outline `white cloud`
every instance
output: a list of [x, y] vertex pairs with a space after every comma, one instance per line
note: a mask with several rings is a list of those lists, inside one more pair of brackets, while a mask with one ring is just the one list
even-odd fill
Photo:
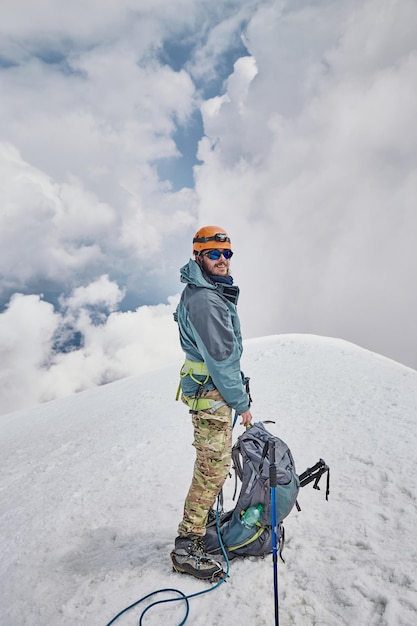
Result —
[[63, 306], [75, 311], [83, 307], [96, 305], [103, 306], [110, 311], [115, 311], [123, 298], [124, 292], [120, 289], [116, 283], [110, 281], [108, 275], [102, 275], [95, 281], [84, 287], [78, 287], [74, 289], [72, 294], [67, 298], [63, 298], [62, 302]]
[[[230, 230], [237, 253], [233, 260], [237, 280], [243, 288], [240, 302], [245, 331], [251, 335], [294, 331], [315, 332], [341, 336], [416, 366], [414, 350], [404, 329], [405, 325], [417, 340], [413, 316], [417, 301], [410, 286], [416, 282], [417, 262], [412, 233], [417, 229], [417, 214], [412, 210], [417, 180], [417, 140], [413, 114], [417, 106], [417, 55], [412, 30], [417, 36], [417, 6], [412, 3], [385, 3], [379, 17], [374, 20], [376, 5], [372, 2], [354, 8], [328, 3], [324, 24], [322, 7], [309, 6], [285, 13], [275, 6], [261, 9], [248, 27], [247, 44], [254, 57], [258, 72], [251, 80], [245, 99], [236, 99], [230, 86], [243, 80], [236, 69], [222, 100], [203, 106], [208, 137], [201, 141], [199, 157], [205, 162], [196, 170], [201, 222], [218, 222]], [[385, 36], [391, 17], [398, 27], [392, 37]], [[370, 39], [358, 41], [358, 32], [370, 32]]]
[[[49, 368], [43, 373], [39, 396], [39, 400], [51, 399], [135, 374], [142, 373], [181, 360], [181, 353], [178, 343], [178, 330], [172, 316], [179, 298], [170, 297], [167, 304], [139, 307], [134, 311], [121, 312], [113, 311], [98, 324], [94, 322], [95, 311], [82, 306], [73, 309], [71, 313], [77, 316], [72, 322], [74, 329], [80, 332], [83, 338], [83, 346], [70, 352], [54, 354]], [[79, 293], [69, 300], [69, 304], [76, 305]], [[110, 300], [113, 307], [113, 296], [118, 293], [115, 285]], [[93, 303], [90, 285], [88, 305]], [[102, 301], [102, 294], [99, 290], [96, 302]], [[67, 322], [65, 316], [61, 323]]]
[[0, 214], [0, 262], [2, 269], [2, 278], [0, 286], [19, 289], [31, 282], [41, 278], [53, 281], [64, 281], [84, 268], [86, 264], [95, 265], [104, 260], [99, 241], [107, 236], [115, 224], [115, 213], [111, 208], [84, 189], [77, 179], [73, 178], [60, 186], [44, 173], [24, 162], [13, 146], [0, 143], [0, 177], [3, 182], [0, 188], [0, 203], [3, 208]]
[[[184, 124], [196, 106], [194, 85], [185, 70], [176, 71], [158, 62], [156, 53], [161, 43], [162, 31], [167, 31], [167, 11], [161, 21], [150, 4], [142, 7], [142, 16], [132, 13], [130, 26], [127, 21], [134, 5], [109, 3], [103, 8], [91, 2], [83, 15], [87, 24], [96, 14], [98, 31], [86, 29], [87, 42], [80, 42], [72, 28], [80, 18], [74, 7], [65, 9], [61, 16], [46, 2], [48, 37], [40, 38], [37, 20], [10, 25], [9, 35], [19, 36], [27, 54], [16, 58], [16, 67], [0, 68], [0, 137], [8, 143], [2, 154], [2, 194], [13, 201], [13, 217], [6, 218], [13, 237], [2, 239], [2, 255], [6, 261], [8, 294], [14, 289], [39, 290], [38, 283], [30, 282], [33, 276], [53, 281], [60, 277], [68, 282], [61, 285], [61, 291], [68, 290], [68, 284], [90, 282], [100, 273], [107, 272], [121, 280], [122, 286], [136, 284], [136, 299], [144, 275], [160, 264], [167, 278], [159, 277], [147, 299], [152, 302], [169, 285], [169, 294], [175, 287], [172, 268], [169, 273], [160, 252], [168, 247], [167, 239], [173, 236], [179, 245], [170, 251], [175, 268], [182, 262], [181, 243], [188, 242], [188, 230], [195, 221], [197, 199], [191, 190], [172, 191], [168, 183], [160, 181], [157, 174], [158, 159], [177, 157], [179, 153], [172, 136], [178, 124]], [[21, 157], [11, 156], [11, 151], [17, 147]], [[50, 63], [42, 60], [47, 51], [51, 57]], [[62, 19], [69, 11], [73, 17], [66, 22]], [[173, 28], [177, 28], [182, 20], [176, 19]], [[101, 27], [108, 35], [100, 37]]]
[[[248, 0], [244, 3], [235, 2], [237, 10], [233, 11], [233, 4], [228, 7], [221, 3], [212, 4], [210, 12], [204, 16], [199, 26], [199, 32], [203, 34], [202, 42], [197, 48], [193, 57], [186, 65], [187, 69], [195, 79], [208, 81], [217, 79], [218, 73], [218, 64], [222, 62], [224, 55], [230, 48], [241, 43], [243, 27], [265, 2], [261, 0]], [[213, 24], [213, 17], [217, 12], [218, 20]], [[232, 9], [227, 13], [227, 8]]]
[[[414, 120], [417, 103], [417, 5], [411, 0], [351, 0], [342, 3], [331, 0], [270, 3], [263, 0], [220, 2], [186, 0], [142, 2], [139, 8], [134, 0], [76, 2], [60, 6], [51, 0], [5, 2], [0, 7], [0, 207], [0, 298], [9, 305], [0, 318], [16, 344], [14, 358], [11, 340], [5, 370], [9, 386], [7, 406], [69, 392], [158, 365], [178, 349], [171, 303], [156, 306], [179, 288], [178, 270], [191, 253], [191, 237], [198, 223], [219, 223], [230, 231], [234, 246], [233, 272], [242, 289], [239, 305], [245, 337], [281, 332], [307, 332], [340, 336], [414, 366], [416, 259], [413, 235], [416, 229], [417, 133]], [[158, 177], [158, 162], [180, 155], [175, 134], [179, 124], [185, 129], [200, 105], [206, 134], [199, 144], [195, 189], [179, 189]], [[240, 57], [216, 97], [204, 102], [196, 86], [206, 81], [221, 84], [220, 67], [241, 37], [251, 56]], [[160, 61], [170, 46], [188, 54], [178, 72]], [[53, 342], [65, 342], [75, 331], [80, 337], [79, 349], [57, 355]], [[32, 341], [20, 341], [20, 326], [33, 314]], [[9, 329], [17, 309], [15, 333]], [[26, 364], [18, 366], [27, 349]]]
[[42, 370], [47, 365], [52, 346], [54, 334], [59, 324], [59, 316], [54, 312], [51, 304], [42, 301], [38, 295], [26, 296], [16, 293], [11, 300], [8, 307], [0, 316], [0, 355], [1, 367], [0, 376], [1, 404], [0, 409], [3, 413], [24, 406], [28, 406], [39, 401], [39, 382]]
[[[70, 296], [62, 301], [62, 313], [55, 311], [52, 305], [44, 301], [38, 296], [17, 294], [13, 296], [6, 309], [0, 316], [0, 354], [2, 365], [0, 380], [0, 412], [2, 413], [77, 392], [121, 378], [161, 367], [181, 359], [177, 327], [172, 317], [179, 297], [170, 297], [167, 304], [138, 307], [135, 311], [121, 312], [118, 307], [124, 293], [106, 276], [102, 276], [86, 287], [77, 287]], [[67, 345], [76, 332], [82, 339], [81, 345]], [[63, 347], [67, 341], [66, 350], [56, 350], [57, 341]]]

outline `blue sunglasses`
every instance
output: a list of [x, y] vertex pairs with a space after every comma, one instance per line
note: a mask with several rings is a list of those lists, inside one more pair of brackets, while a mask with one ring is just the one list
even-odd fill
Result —
[[207, 256], [210, 260], [219, 260], [221, 256], [222, 254], [226, 260], [229, 260], [233, 255], [233, 254], [232, 250], [228, 249], [222, 250], [216, 249], [212, 249], [214, 250], [208, 250], [210, 251], [204, 253], [203, 256]]

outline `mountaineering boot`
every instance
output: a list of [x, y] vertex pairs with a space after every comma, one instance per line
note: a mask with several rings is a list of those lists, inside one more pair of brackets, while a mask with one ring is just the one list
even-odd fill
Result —
[[204, 544], [202, 538], [196, 535], [191, 534], [183, 537], [178, 536], [175, 541], [175, 548], [171, 553], [171, 557], [174, 570], [182, 573], [186, 573], [200, 579], [209, 580], [215, 580], [223, 577], [224, 572], [220, 564], [216, 561], [212, 559], [205, 553]]

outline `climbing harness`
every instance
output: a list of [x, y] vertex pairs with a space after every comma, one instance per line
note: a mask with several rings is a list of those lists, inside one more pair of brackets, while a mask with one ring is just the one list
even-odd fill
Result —
[[[206, 365], [204, 362], [193, 361], [186, 359], [180, 371], [180, 380], [176, 396], [176, 400], [178, 400], [181, 394], [181, 379], [189, 375], [193, 381], [199, 385], [195, 396], [189, 397], [182, 394], [182, 399], [189, 407], [189, 413], [196, 414], [200, 411], [205, 411], [210, 413], [214, 413], [218, 409], [227, 404], [224, 400], [218, 400], [202, 397], [204, 386], [208, 381], [211, 378]], [[196, 376], [205, 377], [202, 379], [196, 378]]]

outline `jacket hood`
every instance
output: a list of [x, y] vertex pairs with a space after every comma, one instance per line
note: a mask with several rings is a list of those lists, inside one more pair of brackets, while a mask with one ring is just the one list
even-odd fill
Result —
[[203, 274], [201, 270], [199, 265], [192, 259], [190, 259], [189, 262], [180, 269], [180, 278], [181, 282], [190, 284], [194, 285], [198, 287], [203, 287], [207, 288], [216, 289], [216, 285], [208, 280]]

